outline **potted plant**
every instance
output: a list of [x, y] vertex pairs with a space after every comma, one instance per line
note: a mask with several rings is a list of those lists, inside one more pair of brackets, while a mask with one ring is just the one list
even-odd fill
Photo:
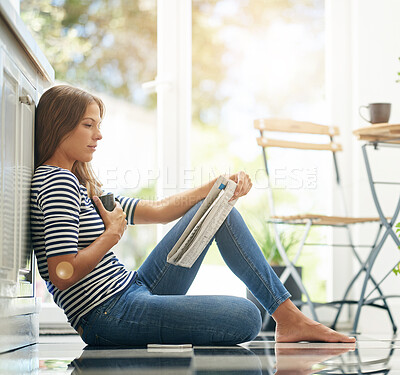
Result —
[[[254, 236], [262, 252], [276, 274], [280, 277], [286, 267], [277, 247], [272, 224], [262, 220], [262, 223], [258, 222], [258, 225], [253, 226], [253, 230]], [[280, 239], [290, 259], [290, 257], [297, 246], [299, 241], [296, 232], [280, 232]], [[301, 301], [302, 297], [302, 294], [300, 289], [295, 282], [291, 274], [284, 284], [286, 288], [292, 296], [292, 301]], [[264, 319], [266, 312], [264, 308], [248, 289], [246, 290], [247, 298], [258, 306], [264, 321]], [[275, 321], [271, 318], [263, 329], [265, 331], [271, 331], [275, 330]], [[302, 267], [295, 267], [301, 278], [302, 272]]]

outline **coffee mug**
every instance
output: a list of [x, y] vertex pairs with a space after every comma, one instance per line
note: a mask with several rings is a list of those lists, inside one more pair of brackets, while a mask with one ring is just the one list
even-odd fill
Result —
[[[388, 123], [390, 117], [391, 107], [391, 103], [371, 103], [367, 106], [360, 106], [359, 109], [359, 113], [362, 118], [368, 122], [373, 123], [371, 124], [384, 123]], [[362, 108], [365, 108], [369, 110], [369, 115], [370, 119], [369, 120], [363, 116], [361, 112]]]

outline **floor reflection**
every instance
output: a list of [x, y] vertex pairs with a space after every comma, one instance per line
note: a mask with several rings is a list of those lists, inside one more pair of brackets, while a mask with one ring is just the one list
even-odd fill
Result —
[[313, 374], [387, 374], [396, 375], [400, 374], [400, 341], [396, 337], [388, 338], [359, 337], [356, 344], [298, 343], [276, 343], [266, 337], [260, 336], [255, 340], [242, 345], [227, 347], [197, 347], [179, 350], [138, 348], [92, 347], [85, 346], [78, 337], [54, 336], [42, 339], [42, 343], [0, 355], [0, 373], [13, 374], [61, 374], [66, 375], [75, 374], [110, 374], [114, 375], [125, 374], [252, 374], [304, 375]]
[[70, 365], [73, 369], [72, 374], [109, 373], [127, 372], [132, 373], [156, 373], [193, 374], [231, 374], [238, 373], [246, 375], [271, 374], [292, 374], [305, 375], [314, 373], [327, 367], [323, 363], [329, 359], [337, 358], [347, 352], [356, 350], [356, 344], [334, 344], [321, 347], [311, 347], [306, 344], [276, 344], [272, 348], [269, 341], [264, 348], [258, 347], [253, 348], [238, 346], [223, 348], [219, 347], [197, 348], [182, 351], [166, 350], [156, 352], [143, 349], [117, 349], [112, 350], [105, 348], [86, 348], [80, 357], [75, 359]]
[[252, 350], [239, 346], [231, 347], [209, 347], [179, 350], [161, 350], [157, 351], [144, 348], [140, 349], [125, 349], [121, 348], [112, 350], [111, 355], [109, 349], [105, 348], [100, 349], [87, 347], [80, 357], [71, 362], [72, 374], [92, 374], [127, 372], [134, 374], [136, 373], [181, 374], [193, 374], [238, 373], [246, 375], [254, 375], [263, 373], [260, 359]]

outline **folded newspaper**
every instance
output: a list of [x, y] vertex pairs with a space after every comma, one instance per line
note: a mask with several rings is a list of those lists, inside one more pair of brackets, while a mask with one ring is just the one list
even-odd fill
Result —
[[229, 201], [237, 187], [235, 182], [221, 175], [216, 181], [205, 199], [183, 233], [167, 256], [167, 262], [176, 265], [188, 268], [191, 267], [206, 247], [230, 212], [237, 200]]

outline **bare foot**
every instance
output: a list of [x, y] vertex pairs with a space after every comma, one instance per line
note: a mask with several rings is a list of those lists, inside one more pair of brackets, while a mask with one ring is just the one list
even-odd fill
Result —
[[279, 306], [272, 316], [276, 322], [275, 338], [276, 342], [293, 342], [306, 341], [331, 342], [351, 343], [357, 340], [353, 337], [349, 337], [343, 334], [337, 332], [307, 317], [288, 299]]
[[309, 341], [328, 342], [332, 343], [336, 342], [347, 343], [351, 343], [357, 340], [353, 337], [349, 337], [343, 334], [337, 332], [304, 316], [305, 317], [294, 324], [277, 323], [275, 335], [276, 342], [290, 342]]

